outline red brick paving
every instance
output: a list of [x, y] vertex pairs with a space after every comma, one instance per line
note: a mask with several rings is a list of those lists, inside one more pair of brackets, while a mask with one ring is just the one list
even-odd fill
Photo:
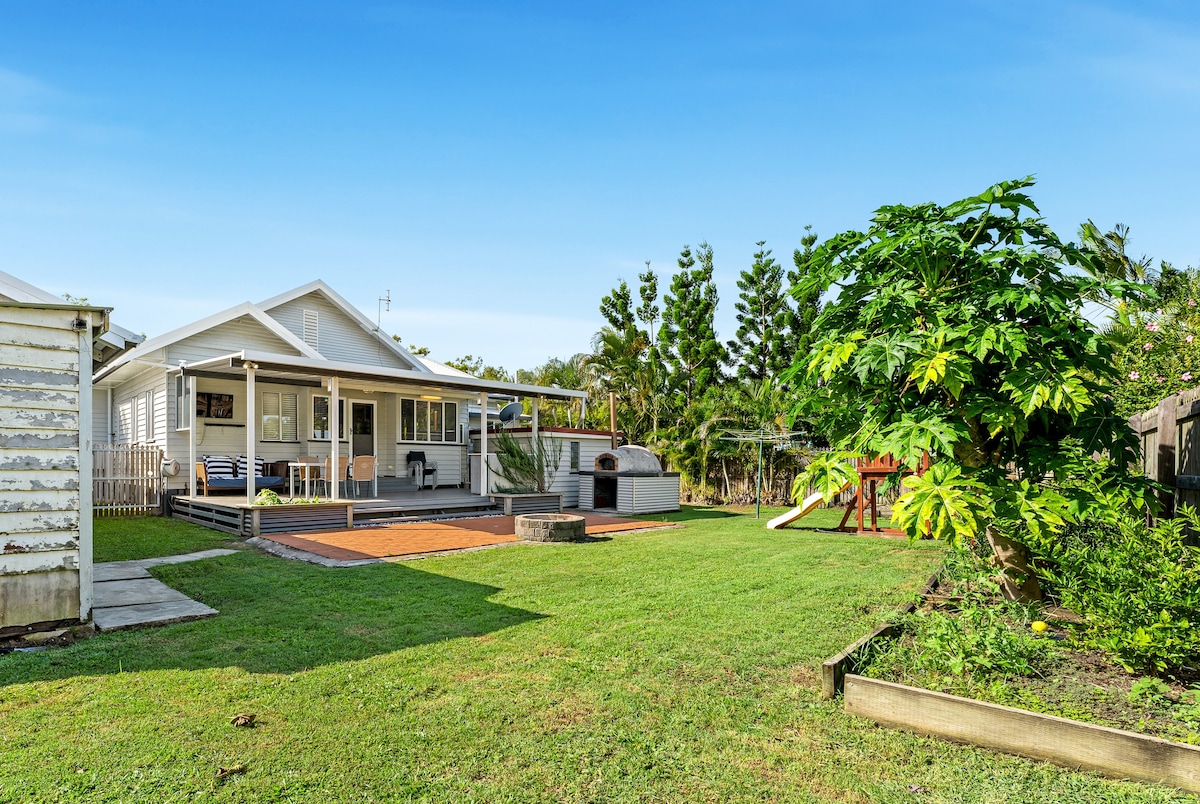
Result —
[[[520, 541], [514, 534], [514, 517], [499, 516], [456, 520], [396, 524], [344, 530], [269, 535], [262, 538], [328, 558], [345, 561], [406, 556], [495, 545]], [[663, 523], [583, 513], [588, 535], [660, 527]]]

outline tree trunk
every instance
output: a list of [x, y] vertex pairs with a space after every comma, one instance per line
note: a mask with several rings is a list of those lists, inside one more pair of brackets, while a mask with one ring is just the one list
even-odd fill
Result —
[[1028, 557], [1024, 546], [1002, 534], [997, 528], [989, 526], [986, 530], [987, 537], [994, 554], [994, 562], [999, 568], [999, 581], [1006, 599], [1027, 603], [1037, 602], [1041, 600], [1040, 586], [1028, 563]]

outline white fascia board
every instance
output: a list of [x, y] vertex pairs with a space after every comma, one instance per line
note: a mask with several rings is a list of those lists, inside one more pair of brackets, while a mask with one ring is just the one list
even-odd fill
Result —
[[413, 366], [415, 371], [426, 373], [434, 373], [415, 356], [406, 350], [390, 337], [386, 335], [360, 311], [337, 293], [322, 280], [318, 279], [304, 285], [262, 302], [258, 305], [262, 310], [267, 311], [313, 292], [318, 292], [352, 319], [366, 332], [383, 344], [401, 358]]
[[287, 371], [321, 377], [337, 376], [381, 383], [398, 382], [429, 387], [440, 387], [450, 390], [560, 399], [587, 399], [587, 392], [566, 389], [434, 374], [418, 371], [380, 367], [348, 362], [306, 358], [255, 351], [245, 350], [231, 354], [186, 364], [185, 370], [198, 371], [227, 369], [231, 366], [239, 366], [244, 362], [260, 364], [261, 369]]

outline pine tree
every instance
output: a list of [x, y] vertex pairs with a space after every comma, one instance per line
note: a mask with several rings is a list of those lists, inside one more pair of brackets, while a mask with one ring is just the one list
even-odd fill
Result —
[[752, 268], [742, 271], [737, 283], [741, 294], [735, 305], [739, 325], [735, 339], [728, 342], [731, 357], [738, 358], [737, 375], [740, 380], [760, 381], [777, 375], [791, 364], [794, 354], [788, 351], [787, 327], [791, 311], [783, 290], [783, 269], [771, 255], [771, 250], [764, 248], [766, 241], [759, 241]]
[[670, 387], [678, 394], [682, 394], [684, 402], [695, 399], [698, 392], [723, 380], [721, 368], [727, 361], [725, 349], [717, 339], [714, 321], [718, 295], [713, 278], [713, 253], [711, 247], [702, 241], [694, 257], [689, 246], [684, 247], [677, 262], [679, 270], [673, 277], [669, 293], [664, 298], [663, 323], [659, 331], [658, 347], [670, 379]]
[[624, 332], [634, 326], [634, 315], [632, 307], [632, 297], [626, 280], [621, 280], [617, 288], [609, 295], [604, 296], [601, 301], [600, 311], [612, 329], [618, 332]]
[[806, 288], [802, 282], [808, 274], [808, 261], [819, 238], [810, 225], [805, 225], [805, 235], [800, 239], [803, 250], [795, 249], [793, 253], [794, 270], [789, 270], [787, 276], [789, 286], [788, 295], [791, 300], [784, 324], [785, 335], [784, 354], [799, 356], [809, 353], [815, 338], [811, 328], [820, 311], [820, 292], [809, 283]]

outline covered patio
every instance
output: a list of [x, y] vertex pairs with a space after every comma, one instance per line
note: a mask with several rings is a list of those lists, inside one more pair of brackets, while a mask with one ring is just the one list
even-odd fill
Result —
[[[529, 399], [533, 433], [539, 428], [539, 402], [544, 399], [577, 403], [582, 418], [587, 392], [254, 351], [242, 350], [224, 356], [180, 363], [177, 406], [180, 436], [186, 436], [185, 489], [172, 500], [176, 516], [230, 532], [258, 532], [251, 520], [268, 516], [308, 527], [330, 527], [336, 520], [342, 527], [373, 522], [470, 515], [490, 511], [493, 506], [487, 494], [494, 486], [488, 461], [474, 458], [489, 455], [487, 427], [471, 439], [468, 427], [468, 404], [487, 411], [489, 396]], [[317, 505], [254, 506], [255, 484], [243, 483], [247, 490], [218, 496], [200, 493], [196, 465], [201, 459], [196, 407], [199, 381], [218, 383], [225, 389], [234, 381], [242, 388], [239, 415], [245, 424], [205, 423], [205, 431], [220, 427], [226, 445], [234, 427], [245, 427], [244, 442], [236, 441], [247, 466], [254, 466], [256, 458], [296, 464], [303, 455], [315, 458], [319, 467], [334, 466], [332, 455], [352, 466], [354, 458], [367, 455], [374, 459], [373, 482], [355, 483], [356, 498], [339, 482], [324, 482]], [[413, 453], [441, 462], [436, 490], [425, 481], [408, 477]], [[280, 421], [286, 421], [295, 435], [285, 441], [279, 435]], [[286, 483], [282, 496], [302, 495], [300, 488]], [[285, 512], [260, 513], [268, 508], [291, 509]], [[291, 405], [276, 403], [283, 396], [291, 397]]]

